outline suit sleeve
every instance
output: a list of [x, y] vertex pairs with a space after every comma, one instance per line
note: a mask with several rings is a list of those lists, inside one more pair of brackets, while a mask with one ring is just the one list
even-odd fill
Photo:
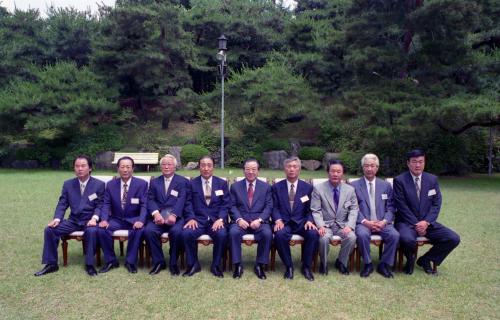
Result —
[[392, 223], [394, 220], [394, 210], [395, 212], [393, 196], [394, 198], [393, 190], [390, 184], [388, 183], [387, 182], [386, 192], [385, 192], [387, 195], [387, 199], [385, 205], [385, 209], [384, 218], [387, 222], [388, 223]]
[[364, 200], [363, 200], [361, 192], [360, 187], [357, 182], [361, 180], [357, 180], [351, 185], [355, 188], [354, 189], [356, 195], [358, 206], [358, 213], [356, 221], [357, 219], [357, 224], [362, 224], [362, 221], [366, 218], [364, 214], [363, 207], [362, 209], [363, 204], [362, 204]]
[[61, 221], [65, 218], [64, 217], [66, 211], [69, 206], [69, 197], [68, 184], [66, 181], [63, 185], [60, 197], [59, 198], [55, 211], [54, 215], [54, 219], [60, 219]]
[[97, 216], [98, 217], [100, 217], [104, 199], [105, 185], [105, 183], [101, 181], [97, 180], [99, 183], [96, 193], [97, 194], [97, 198], [96, 200], [97, 202], [93, 214]]
[[189, 189], [188, 194], [189, 195], [185, 202], [183, 213], [183, 218], [187, 221], [192, 220], [190, 219], [195, 219], [195, 215], [193, 202], [194, 202], [192, 189], [192, 183], [187, 183], [187, 188]]
[[147, 210], [147, 214], [150, 214], [157, 210], [159, 210], [159, 207], [155, 199], [156, 199], [157, 187], [157, 183], [156, 179], [158, 179], [157, 177], [150, 182], [149, 192], [148, 190]]
[[265, 201], [265, 206], [263, 211], [259, 216], [263, 221], [268, 222], [272, 212], [273, 208], [273, 200], [272, 196], [271, 187], [268, 187], [266, 192]]
[[238, 196], [236, 190], [236, 189], [233, 184], [230, 189], [231, 201], [231, 209], [230, 211], [231, 219], [234, 223], [235, 222], [239, 219], [242, 218], [241, 214], [238, 208]]
[[148, 194], [148, 185], [149, 184], [145, 183], [144, 187], [142, 187], [139, 194], [140, 208], [139, 220], [143, 223], [146, 223], [147, 217]]
[[356, 225], [359, 209], [356, 194], [353, 188], [349, 196], [350, 205], [348, 209], [348, 214], [347, 221], [348, 219], [347, 226], [350, 227], [354, 232]]
[[323, 218], [322, 209], [321, 198], [319, 193], [316, 187], [314, 187], [312, 191], [310, 209], [311, 207], [312, 216], [317, 227], [320, 228], [325, 226], [325, 224]]
[[304, 205], [305, 209], [304, 209], [306, 213], [306, 217], [307, 221], [314, 223], [314, 221], [313, 217], [311, 213], [311, 203], [312, 191], [312, 187], [309, 187], [307, 194], [309, 201], [307, 201]]
[[223, 202], [220, 208], [218, 215], [219, 219], [224, 219], [222, 220], [227, 221], [228, 215], [228, 213], [231, 208], [231, 194], [230, 196], [228, 185], [226, 181], [224, 181], [222, 185], [223, 194], [222, 201]]
[[104, 199], [103, 204], [101, 211], [101, 213], [99, 217], [101, 221], [106, 221], [109, 219], [109, 215], [111, 211], [111, 195], [109, 189], [109, 187], [106, 187], [104, 195]]
[[[436, 193], [434, 196], [430, 197], [431, 199], [431, 203], [429, 211], [426, 214], [423, 219], [432, 225], [435, 223], [438, 217], [440, 211], [442, 200], [442, 198], [438, 182], [437, 183], [437, 178], [434, 178], [434, 180], [433, 188], [430, 189], [435, 189]], [[427, 195], [422, 195], [425, 196], [429, 196]]]
[[278, 191], [275, 184], [271, 188], [273, 201], [272, 220], [273, 222], [277, 222], [275, 221], [282, 219], [280, 212], [281, 206], [280, 208], [280, 203], [279, 198]]
[[397, 176], [394, 180], [394, 203], [398, 211], [398, 215], [401, 217], [404, 222], [409, 224], [414, 225], [418, 223], [415, 213], [413, 213], [409, 207], [408, 208], [405, 190], [403, 183]]

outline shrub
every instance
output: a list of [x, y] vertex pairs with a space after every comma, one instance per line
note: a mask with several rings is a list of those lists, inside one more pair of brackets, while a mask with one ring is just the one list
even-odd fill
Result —
[[360, 161], [365, 152], [361, 151], [345, 151], [340, 154], [339, 159], [344, 163], [345, 169], [345, 173], [348, 173], [357, 175], [361, 174], [362, 170], [361, 169]]
[[197, 162], [201, 157], [205, 155], [209, 155], [210, 153], [208, 149], [200, 145], [192, 144], [187, 144], [182, 147], [181, 154], [181, 160], [183, 164], [187, 164], [189, 162]]
[[263, 151], [280, 150], [284, 150], [288, 152], [290, 151], [290, 145], [288, 141], [283, 139], [270, 139], [266, 140], [261, 143], [262, 149]]
[[322, 161], [325, 151], [323, 148], [319, 147], [304, 147], [300, 149], [299, 154], [299, 158], [303, 160], [315, 160]]
[[246, 143], [242, 141], [233, 142], [228, 145], [226, 151], [227, 159], [225, 165], [229, 167], [242, 167], [243, 162], [248, 158], [255, 158], [262, 164], [263, 160], [262, 156], [263, 148], [258, 144], [252, 144]]

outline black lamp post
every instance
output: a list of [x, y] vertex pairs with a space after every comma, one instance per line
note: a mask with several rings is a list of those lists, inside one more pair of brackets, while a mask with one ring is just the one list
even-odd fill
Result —
[[221, 169], [224, 169], [224, 80], [226, 73], [226, 58], [227, 42], [227, 38], [222, 34], [218, 39], [218, 52], [216, 56], [219, 63], [218, 69], [221, 77]]

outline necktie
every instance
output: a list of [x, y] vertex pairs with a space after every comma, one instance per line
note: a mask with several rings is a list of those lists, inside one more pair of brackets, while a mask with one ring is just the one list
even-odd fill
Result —
[[290, 208], [293, 209], [294, 199], [296, 194], [294, 186], [294, 184], [291, 184], [289, 195]]
[[420, 199], [420, 186], [419, 182], [420, 178], [418, 177], [416, 177], [415, 180], [415, 187], [418, 199]]
[[170, 183], [170, 178], [165, 178], [165, 191], [168, 196], [168, 191]]
[[338, 210], [339, 198], [339, 192], [337, 187], [335, 187], [333, 191], [333, 198], [336, 212]]
[[205, 181], [204, 197], [207, 205], [209, 205], [211, 200], [211, 188], [208, 180]]
[[254, 192], [253, 183], [249, 183], [248, 190], [247, 189], [247, 193], [249, 205], [250, 207], [252, 204]]
[[81, 195], [83, 195], [85, 188], [85, 184], [81, 183], [80, 182], [80, 187]]
[[124, 209], [127, 201], [127, 185], [126, 182], [123, 186], [123, 192], [121, 201], [121, 205], [122, 209]]
[[373, 183], [371, 182], [369, 182], [369, 191], [370, 209], [370, 220], [372, 221], [376, 221], [378, 220], [377, 218], [376, 211], [375, 196], [374, 192]]

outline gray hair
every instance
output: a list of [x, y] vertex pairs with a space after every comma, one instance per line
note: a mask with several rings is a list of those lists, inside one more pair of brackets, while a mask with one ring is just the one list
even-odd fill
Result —
[[379, 159], [375, 154], [369, 153], [363, 156], [361, 160], [361, 166], [363, 167], [366, 161], [369, 160], [374, 160], [375, 162], [377, 167], [379, 167]]
[[290, 157], [284, 160], [283, 164], [284, 166], [285, 167], [288, 163], [293, 162], [295, 161], [299, 163], [299, 167], [301, 167], [301, 161], [297, 156], [294, 156]]
[[176, 157], [170, 154], [167, 154], [165, 155], [160, 159], [159, 164], [161, 165], [164, 160], [173, 160], [175, 168], [176, 166], [177, 168], [177, 161]]

